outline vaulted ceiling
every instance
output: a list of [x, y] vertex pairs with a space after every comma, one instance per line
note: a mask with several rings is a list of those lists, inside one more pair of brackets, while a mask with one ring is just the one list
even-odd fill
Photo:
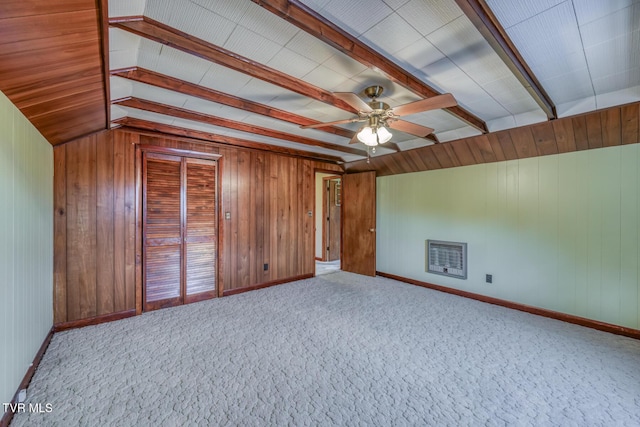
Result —
[[451, 92], [458, 105], [402, 116], [403, 121], [434, 129], [432, 134], [422, 138], [393, 128], [391, 142], [378, 147], [372, 157], [546, 121], [640, 100], [640, 0], [561, 0], [514, 1], [510, 0], [167, 0], [66, 0], [57, 3], [11, 0], [0, 5], [0, 87], [54, 145], [106, 127], [130, 127], [341, 162], [359, 161], [368, 155], [363, 143], [348, 143], [363, 123], [342, 123], [319, 128], [300, 127], [356, 117], [357, 107], [340, 93], [354, 93], [365, 101], [364, 89], [375, 84], [385, 88], [379, 99], [393, 107]]

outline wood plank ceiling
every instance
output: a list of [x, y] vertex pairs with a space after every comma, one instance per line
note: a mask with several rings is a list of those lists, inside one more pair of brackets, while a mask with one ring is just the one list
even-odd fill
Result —
[[[523, 136], [514, 149], [524, 156], [563, 152], [549, 140], [557, 141], [557, 126], [548, 121], [640, 101], [640, 0], [609, 2], [582, 0], [553, 0], [521, 3], [508, 0], [68, 0], [56, 2], [10, 0], [0, 4], [0, 89], [19, 107], [53, 145], [102, 129], [123, 126], [346, 164], [348, 170], [378, 169], [382, 174], [477, 163], [488, 158], [509, 158], [508, 152], [485, 152], [491, 141]], [[342, 123], [309, 130], [299, 127], [356, 117], [357, 109], [335, 92], [351, 92], [366, 100], [364, 89], [374, 84], [385, 87], [380, 100], [393, 107], [450, 92], [458, 102], [456, 106], [402, 116], [405, 121], [435, 129], [426, 139], [392, 129], [392, 142], [378, 147], [368, 167], [360, 163], [369, 155], [363, 143], [348, 144], [363, 123]], [[624, 119], [633, 113], [620, 109], [620, 130], [634, 126]], [[520, 134], [524, 125], [535, 125], [525, 136]]]
[[94, 0], [35, 1], [31, 0], [3, 0], [0, 4], [0, 89], [29, 119], [51, 144], [59, 144], [107, 128], [109, 120], [106, 69], [105, 60], [107, 51], [104, 47], [102, 33], [103, 11]]

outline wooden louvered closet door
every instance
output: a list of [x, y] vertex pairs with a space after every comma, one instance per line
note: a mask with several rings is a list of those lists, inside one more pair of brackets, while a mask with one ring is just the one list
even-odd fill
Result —
[[217, 222], [216, 165], [215, 161], [146, 152], [144, 156], [143, 226], [144, 286], [144, 310], [147, 311], [201, 300], [216, 296]]
[[216, 240], [217, 236], [216, 189], [216, 165], [215, 161], [187, 158], [186, 163], [186, 225], [185, 229], [186, 259], [186, 302], [191, 302], [215, 296], [216, 286]]

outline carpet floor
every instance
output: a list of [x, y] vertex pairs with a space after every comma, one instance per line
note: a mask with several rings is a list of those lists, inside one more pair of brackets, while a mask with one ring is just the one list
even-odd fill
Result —
[[223, 298], [148, 313], [132, 318], [55, 334], [28, 390], [27, 403], [51, 404], [51, 413], [17, 413], [11, 426], [308, 426], [312, 425], [379, 426], [640, 426], [640, 341], [524, 313], [386, 279], [337, 272], [314, 278]]

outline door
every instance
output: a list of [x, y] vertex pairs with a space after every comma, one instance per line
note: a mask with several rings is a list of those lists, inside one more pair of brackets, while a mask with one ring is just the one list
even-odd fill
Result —
[[324, 252], [322, 257], [323, 261], [335, 261], [340, 259], [341, 223], [341, 177], [329, 177], [323, 179], [324, 184], [323, 209], [324, 224], [323, 231], [323, 238]]
[[342, 180], [342, 270], [375, 277], [376, 269], [376, 177], [374, 171], [343, 175]]
[[144, 175], [143, 210], [144, 220], [143, 224], [144, 300], [144, 311], [165, 307], [182, 304], [183, 300], [181, 291], [182, 273], [182, 248], [181, 167], [182, 159], [179, 157], [153, 153], [144, 153]]
[[184, 162], [186, 169], [186, 185], [185, 234], [184, 238], [185, 250], [185, 290], [184, 295], [186, 303], [214, 297], [216, 293], [217, 215], [217, 198], [216, 165], [215, 161], [190, 158], [185, 158]]
[[217, 224], [217, 202], [216, 161], [196, 159], [157, 153], [145, 152], [143, 160], [144, 177], [143, 206], [143, 307], [145, 311], [192, 302], [216, 296]]

